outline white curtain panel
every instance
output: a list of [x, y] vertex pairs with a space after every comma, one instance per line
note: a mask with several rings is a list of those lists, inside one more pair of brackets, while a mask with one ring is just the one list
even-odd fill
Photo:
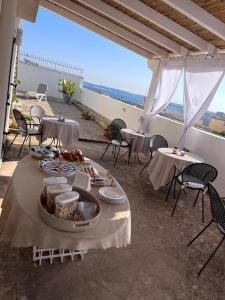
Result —
[[224, 76], [225, 64], [223, 54], [222, 57], [220, 55], [216, 56], [212, 56], [190, 57], [186, 58], [184, 72], [184, 131], [179, 141], [178, 146], [179, 150], [183, 150], [185, 144], [187, 132], [189, 128], [196, 124], [201, 118], [207, 110], [214, 97], [217, 90]]
[[140, 120], [139, 126], [139, 130], [146, 132], [148, 130], [150, 119], [157, 114], [166, 108], [170, 101], [177, 87], [180, 77], [182, 73], [183, 65], [183, 61], [174, 59], [169, 60], [157, 61], [159, 64], [154, 66], [153, 75], [148, 95], [145, 100], [143, 116]]

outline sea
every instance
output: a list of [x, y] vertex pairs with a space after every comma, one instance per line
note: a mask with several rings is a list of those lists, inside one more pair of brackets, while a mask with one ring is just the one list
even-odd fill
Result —
[[[144, 103], [144, 97], [145, 96], [132, 93], [118, 89], [112, 88], [105, 86], [91, 83], [87, 82], [83, 82], [83, 87], [101, 94], [107, 95], [114, 99], [120, 100], [137, 106], [142, 107]], [[176, 103], [171, 101], [167, 107], [165, 112], [177, 113], [181, 115], [183, 114], [183, 105], [179, 104]], [[203, 125], [208, 126], [209, 123], [212, 116], [216, 115], [220, 116], [225, 114], [221, 112], [214, 113], [216, 112], [207, 111], [202, 118], [203, 124]]]

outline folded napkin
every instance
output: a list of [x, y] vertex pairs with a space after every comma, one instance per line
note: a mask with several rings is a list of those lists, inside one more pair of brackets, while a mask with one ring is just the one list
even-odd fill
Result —
[[72, 185], [75, 187], [76, 187], [89, 191], [91, 190], [91, 179], [90, 175], [83, 172], [77, 171], [76, 170], [74, 181]]

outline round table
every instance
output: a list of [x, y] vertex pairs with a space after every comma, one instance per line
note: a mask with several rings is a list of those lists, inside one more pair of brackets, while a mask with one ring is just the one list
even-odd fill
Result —
[[42, 141], [44, 141], [48, 139], [49, 138], [57, 139], [58, 141], [62, 143], [63, 147], [67, 147], [68, 148], [73, 146], [78, 142], [79, 134], [79, 124], [78, 122], [73, 120], [67, 119], [66, 118], [64, 122], [58, 120], [58, 118], [54, 117], [43, 117], [41, 122], [43, 127], [42, 128]]
[[161, 187], [164, 186], [169, 183], [172, 178], [175, 164], [179, 170], [182, 170], [187, 166], [193, 163], [200, 163], [204, 161], [205, 160], [201, 157], [192, 153], [188, 152], [184, 152], [184, 156], [179, 155], [173, 153], [173, 148], [159, 148], [155, 153], [150, 165], [148, 169], [149, 178], [155, 190], [157, 190]]
[[[2, 205], [3, 209], [0, 219], [0, 224], [3, 230], [1, 240], [11, 242], [11, 246], [21, 247], [37, 246], [41, 248], [70, 249], [80, 250], [97, 249], [105, 249], [111, 247], [121, 247], [129, 244], [131, 237], [131, 218], [129, 202], [126, 196], [126, 201], [121, 204], [109, 204], [105, 202], [98, 197], [98, 187], [93, 186], [91, 191], [99, 200], [101, 207], [101, 214], [98, 223], [93, 228], [86, 231], [73, 233], [57, 230], [44, 223], [40, 217], [38, 207], [38, 203], [42, 189], [42, 179], [49, 176], [38, 168], [38, 161], [30, 156], [27, 156], [20, 161], [13, 175]], [[90, 161], [93, 166], [100, 171], [106, 173], [106, 170], [96, 163]], [[122, 189], [118, 182], [116, 182], [118, 188]]]
[[151, 136], [151, 135], [146, 133], [146, 134], [137, 133], [137, 132], [131, 129], [126, 128], [122, 128], [124, 129], [121, 129], [121, 132], [125, 138], [126, 139], [128, 140], [132, 138], [133, 139], [132, 144], [132, 151], [136, 152], [137, 153], [142, 153], [146, 154], [149, 153], [149, 144]]

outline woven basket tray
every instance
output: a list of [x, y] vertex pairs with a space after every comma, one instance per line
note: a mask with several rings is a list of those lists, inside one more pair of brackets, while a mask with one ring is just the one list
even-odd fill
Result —
[[40, 216], [43, 221], [48, 225], [56, 229], [69, 232], [79, 232], [88, 230], [94, 227], [98, 222], [100, 216], [101, 210], [100, 204], [96, 197], [84, 190], [77, 188], [72, 187], [74, 188], [72, 189], [80, 194], [80, 198], [78, 199], [88, 202], [96, 203], [97, 205], [96, 215], [91, 219], [83, 221], [66, 220], [55, 216], [54, 214], [50, 214], [47, 210], [45, 206], [44, 207], [43, 202], [45, 199], [42, 193], [38, 204]]

